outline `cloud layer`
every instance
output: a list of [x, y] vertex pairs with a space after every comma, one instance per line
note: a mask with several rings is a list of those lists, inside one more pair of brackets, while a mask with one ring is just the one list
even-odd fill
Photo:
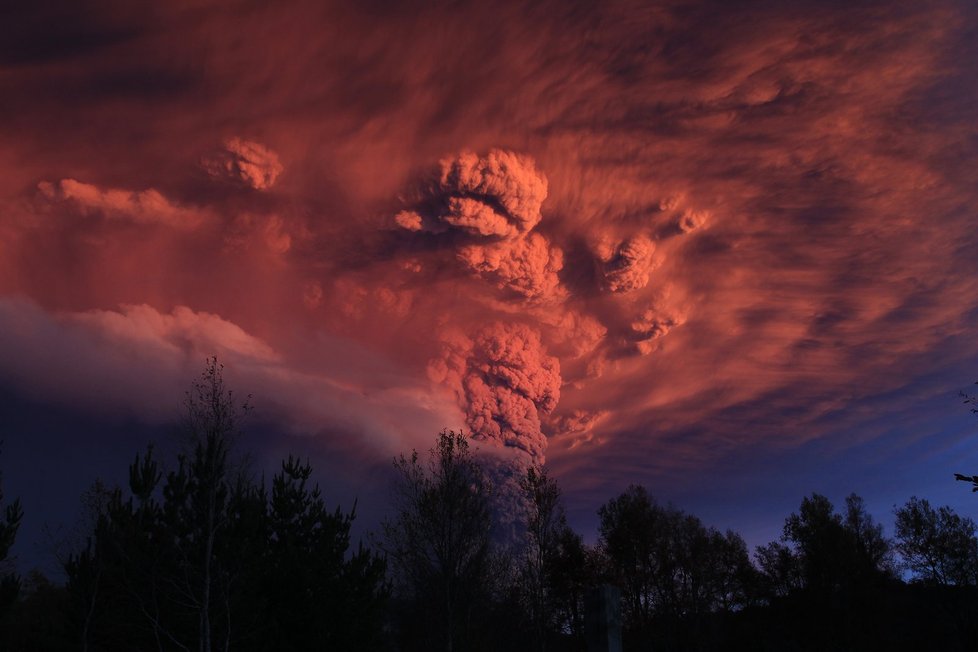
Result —
[[[864, 406], [909, 388], [944, 386], [955, 361], [978, 359], [978, 338], [970, 337], [978, 307], [974, 106], [975, 7], [965, 1], [873, 3], [844, 8], [813, 1], [733, 7], [714, 2], [524, 3], [390, 6], [384, 13], [339, 3], [165, 5], [146, 12], [109, 0], [66, 22], [27, 5], [0, 33], [0, 167], [0, 264], [5, 382], [68, 401], [149, 412], [148, 402], [125, 390], [142, 371], [116, 362], [115, 350], [146, 358], [163, 377], [188, 379], [206, 355], [217, 353], [246, 369], [244, 390], [273, 396], [294, 428], [338, 439], [362, 437], [379, 457], [428, 431], [465, 424], [479, 439], [546, 460], [581, 492], [674, 469], [707, 465], [742, 450], [772, 450], [855, 436]], [[102, 372], [116, 381], [101, 394], [89, 390]]]
[[550, 415], [559, 401], [561, 381], [559, 361], [545, 352], [538, 332], [522, 324], [495, 323], [481, 329], [472, 339], [458, 333], [446, 339], [442, 356], [429, 362], [428, 373], [433, 381], [451, 388], [464, 408], [467, 428], [476, 439], [520, 449], [539, 461], [543, 461], [547, 442], [541, 431], [541, 415]]
[[547, 195], [547, 179], [538, 172], [532, 159], [514, 152], [492, 149], [483, 157], [471, 151], [464, 151], [451, 158], [443, 159], [440, 163], [437, 179], [430, 182], [430, 187], [421, 189], [418, 209], [399, 212], [395, 218], [398, 225], [408, 230], [439, 232], [449, 230], [457, 230], [468, 235], [487, 238], [516, 238], [532, 230], [541, 220], [540, 208]]
[[203, 157], [200, 164], [211, 177], [232, 181], [256, 190], [268, 190], [273, 186], [284, 169], [277, 154], [259, 143], [235, 137], [226, 140], [222, 151]]

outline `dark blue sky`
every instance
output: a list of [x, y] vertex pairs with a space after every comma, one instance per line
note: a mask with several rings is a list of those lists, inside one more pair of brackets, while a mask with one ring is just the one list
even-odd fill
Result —
[[[863, 427], [877, 434], [867, 442], [853, 444], [847, 431], [786, 450], [761, 452], [744, 450], [693, 471], [659, 473], [651, 477], [619, 478], [599, 491], [579, 492], [561, 477], [571, 523], [592, 544], [597, 538], [597, 508], [633, 482], [645, 484], [660, 501], [670, 502], [702, 518], [708, 525], [740, 532], [751, 547], [779, 538], [785, 516], [797, 509], [802, 497], [813, 492], [825, 494], [839, 507], [851, 491], [863, 496], [871, 513], [892, 533], [892, 510], [914, 495], [952, 506], [960, 515], [978, 515], [978, 499], [965, 484], [953, 481], [953, 472], [972, 473], [978, 466], [978, 456], [974, 444], [978, 421], [951, 391], [905, 407]], [[81, 495], [97, 478], [109, 485], [126, 486], [128, 464], [151, 443], [166, 456], [178, 449], [179, 423], [151, 426], [133, 419], [101, 420], [95, 415], [29, 401], [6, 389], [0, 401], [0, 419], [4, 425], [3, 480], [7, 497], [21, 497], [26, 516], [13, 554], [21, 571], [37, 568], [54, 577], [59, 573], [56, 556], [60, 540], [71, 539], [82, 514]], [[274, 424], [262, 422], [256, 413], [237, 448], [254, 456], [255, 476], [272, 477], [281, 459], [291, 453], [309, 458], [328, 502], [349, 510], [357, 500], [356, 536], [368, 541], [386, 514], [392, 476], [389, 462], [351, 467], [316, 439], [276, 433]]]

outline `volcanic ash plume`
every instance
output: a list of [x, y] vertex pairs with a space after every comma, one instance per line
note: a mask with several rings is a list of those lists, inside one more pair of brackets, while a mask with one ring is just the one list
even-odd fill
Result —
[[273, 151], [258, 143], [237, 138], [232, 138], [225, 141], [223, 151], [203, 159], [201, 164], [205, 171], [213, 177], [224, 179], [245, 185], [256, 190], [267, 190], [272, 187], [284, 169], [277, 154]]
[[631, 323], [631, 332], [632, 338], [636, 343], [636, 350], [643, 355], [653, 352], [654, 346], [653, 342], [669, 333], [673, 328], [685, 323], [686, 318], [684, 314], [677, 312], [669, 312], [653, 309], [649, 309]]
[[564, 307], [562, 310], [547, 310], [541, 313], [539, 318], [542, 323], [549, 327], [547, 338], [551, 351], [562, 357], [578, 358], [594, 351], [606, 337], [607, 329], [601, 322], [589, 314]]
[[683, 233], [690, 233], [703, 227], [709, 219], [709, 213], [705, 211], [700, 211], [687, 210], [679, 217], [678, 225], [679, 230]]
[[627, 292], [643, 288], [647, 285], [652, 265], [652, 254], [654, 250], [654, 243], [645, 236], [634, 236], [624, 241], [614, 248], [603, 245], [598, 248], [597, 253], [602, 264], [601, 269], [604, 287], [609, 291], [615, 293]]
[[443, 356], [428, 364], [431, 378], [452, 388], [465, 413], [466, 423], [474, 438], [520, 449], [539, 461], [543, 461], [547, 441], [541, 430], [540, 414], [549, 414], [557, 406], [561, 383], [559, 361], [545, 352], [538, 332], [523, 324], [494, 323], [484, 328], [471, 339], [460, 334], [447, 339]]
[[458, 259], [469, 268], [501, 289], [508, 290], [527, 299], [537, 299], [554, 296], [559, 286], [558, 273], [563, 266], [563, 253], [558, 247], [550, 245], [546, 238], [537, 233], [531, 233], [527, 237], [512, 241], [505, 241], [482, 246], [474, 245], [462, 247], [457, 254]]
[[548, 186], [546, 178], [538, 172], [532, 159], [512, 152], [493, 149], [484, 158], [467, 151], [440, 162], [440, 174], [435, 186], [427, 191], [423, 207], [404, 211], [395, 216], [395, 223], [408, 230], [437, 232], [456, 230], [478, 237], [517, 238], [533, 229], [541, 219], [540, 208], [547, 195]]
[[201, 222], [204, 213], [174, 204], [155, 189], [136, 191], [121, 189], [106, 189], [68, 178], [55, 183], [43, 181], [38, 184], [39, 196], [48, 202], [69, 204], [82, 215], [87, 216], [95, 215], [147, 225], [156, 224], [185, 229], [193, 228]]
[[608, 413], [607, 411], [597, 410], [596, 411], [577, 409], [565, 415], [551, 417], [548, 422], [548, 429], [554, 437], [569, 440], [571, 448], [594, 440], [594, 428]]

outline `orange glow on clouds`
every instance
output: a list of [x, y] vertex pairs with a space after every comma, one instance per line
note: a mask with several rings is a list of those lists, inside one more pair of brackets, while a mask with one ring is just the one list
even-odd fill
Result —
[[23, 17], [40, 41], [0, 51], [0, 168], [0, 380], [63, 402], [166, 419], [152, 403], [193, 375], [206, 355], [219, 354], [245, 388], [281, 412], [296, 431], [352, 440], [378, 458], [425, 441], [438, 429], [465, 424], [481, 438], [547, 459], [569, 477], [652, 464], [690, 464], [747, 446], [790, 446], [824, 435], [821, 419], [978, 353], [972, 325], [978, 307], [976, 142], [969, 102], [978, 91], [955, 81], [966, 74], [966, 28], [976, 17], [967, 3], [885, 3], [829, 8], [816, 1], [734, 8], [718, 3], [518, 3], [352, 9], [347, 3], [167, 4], [139, 10], [106, 1], [43, 41], [44, 17]]

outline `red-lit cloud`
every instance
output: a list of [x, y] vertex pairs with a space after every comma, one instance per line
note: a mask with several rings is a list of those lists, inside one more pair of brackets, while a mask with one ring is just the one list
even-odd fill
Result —
[[517, 448], [542, 461], [546, 447], [546, 440], [541, 430], [540, 416], [553, 412], [559, 400], [561, 382], [559, 361], [545, 352], [538, 332], [522, 324], [494, 323], [483, 328], [471, 339], [458, 332], [447, 337], [442, 356], [429, 362], [428, 373], [433, 381], [450, 387], [464, 407], [467, 425], [475, 438]]
[[[825, 436], [827, 417], [851, 414], [860, 401], [942, 373], [949, 360], [978, 355], [978, 338], [969, 337], [978, 305], [973, 72], [975, 9], [965, 2], [895, 3], [836, 8], [814, 1], [752, 7], [640, 2], [391, 6], [387, 14], [340, 3], [161, 5], [146, 13], [107, 1], [49, 35], [47, 15], [24, 8], [28, 34], [0, 38], [0, 216], [0, 286], [4, 309], [2, 378], [61, 401], [151, 412], [121, 351], [169, 380], [154, 399], [189, 379], [207, 354], [226, 356], [245, 391], [269, 394], [294, 429], [337, 438], [362, 436], [383, 451], [420, 440], [419, 432], [464, 425], [482, 440], [548, 459], [566, 478], [640, 478], [652, 468], [700, 464], [742, 446], [787, 447]], [[100, 392], [90, 391], [99, 373], [115, 381]]]
[[[119, 309], [48, 314], [30, 301], [0, 299], [0, 327], [4, 333], [0, 346], [5, 363], [0, 373], [0, 381], [14, 384], [32, 398], [65, 403], [83, 411], [115, 410], [120, 415], [138, 414], [151, 422], [166, 422], [179, 413], [178, 404], [160, 397], [179, 397], [206, 357], [216, 355], [239, 386], [247, 386], [264, 412], [288, 418], [283, 425], [300, 434], [330, 430], [359, 438], [390, 456], [406, 448], [427, 446], [431, 429], [458, 418], [453, 406], [425, 383], [412, 378], [388, 360], [377, 357], [340, 338], [321, 339], [307, 348], [307, 355], [319, 361], [314, 370], [287, 364], [267, 343], [217, 315], [177, 306], [171, 313], [162, 313], [147, 305], [124, 306]], [[349, 366], [350, 355], [356, 355], [359, 367]], [[349, 447], [360, 448], [359, 441]]]
[[563, 254], [561, 250], [549, 244], [545, 238], [536, 232], [514, 242], [507, 241], [485, 245], [468, 245], [459, 249], [457, 255], [460, 262], [501, 289], [505, 289], [528, 299], [551, 297], [557, 293], [560, 281], [558, 274], [563, 266]]
[[654, 250], [654, 243], [646, 237], [636, 236], [614, 245], [602, 240], [598, 243], [595, 252], [600, 264], [603, 287], [612, 292], [628, 292], [644, 288], [648, 284], [652, 263], [652, 254]]
[[224, 150], [201, 158], [201, 165], [208, 174], [215, 178], [233, 181], [257, 190], [266, 190], [272, 187], [284, 169], [277, 154], [260, 144], [235, 137], [224, 141]]
[[64, 179], [55, 183], [43, 181], [38, 184], [38, 189], [42, 198], [53, 203], [63, 203], [82, 216], [102, 216], [107, 218], [130, 221], [140, 224], [158, 224], [178, 228], [192, 228], [198, 225], [202, 218], [201, 212], [176, 205], [154, 189], [139, 191], [116, 189], [102, 189], [94, 185], [80, 182], [73, 179]]
[[539, 222], [541, 205], [547, 195], [547, 179], [536, 171], [533, 159], [509, 151], [490, 150], [487, 155], [481, 157], [470, 151], [464, 151], [456, 156], [441, 161], [438, 178], [429, 182], [430, 187], [421, 189], [418, 207], [399, 212], [395, 217], [397, 225], [410, 231], [441, 232], [455, 230], [468, 235], [486, 238], [516, 238], [532, 230]]

